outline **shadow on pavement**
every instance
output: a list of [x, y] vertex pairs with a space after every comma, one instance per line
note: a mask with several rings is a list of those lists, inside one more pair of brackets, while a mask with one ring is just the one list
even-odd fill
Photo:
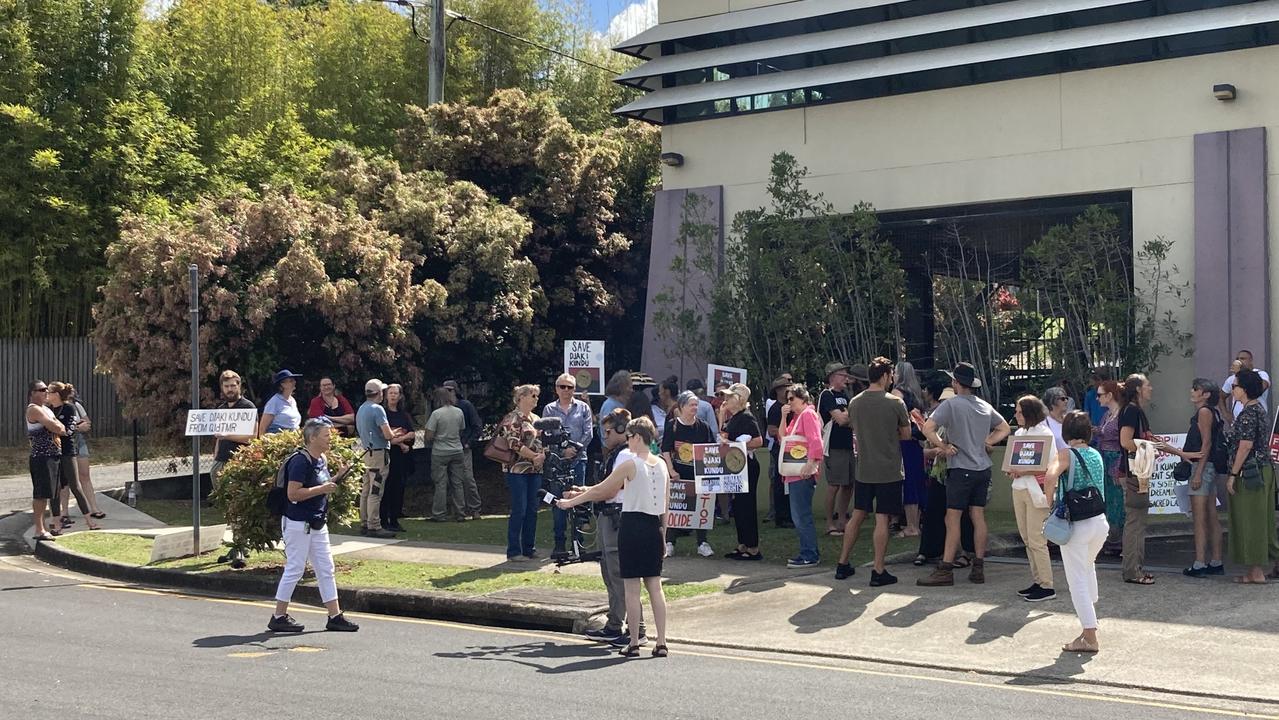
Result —
[[[549, 641], [525, 643], [511, 646], [480, 646], [464, 651], [434, 654], [436, 657], [452, 659], [500, 661], [530, 667], [543, 674], [562, 674], [594, 670], [625, 662], [630, 659], [621, 657], [616, 649], [604, 646], [592, 646], [576, 644], [558, 644]], [[536, 661], [568, 660], [578, 658], [576, 662], [553, 665]], [[641, 657], [647, 657], [651, 643], [641, 650]]]
[[1022, 674], [1008, 680], [1004, 683], [1008, 685], [1026, 686], [1049, 685], [1060, 684], [1062, 680], [1083, 676], [1085, 665], [1093, 659], [1094, 655], [1062, 651], [1055, 662], [1050, 665], [1029, 670]]
[[1032, 622], [1050, 617], [1050, 613], [1027, 608], [1023, 606], [995, 606], [968, 624], [973, 633], [965, 640], [966, 644], [975, 645], [985, 644], [1001, 638], [1012, 638], [1021, 630]]
[[795, 626], [797, 634], [810, 634], [850, 624], [863, 614], [868, 604], [877, 594], [866, 592], [853, 592], [847, 586], [833, 588], [814, 604], [793, 614], [788, 621]]
[[264, 631], [251, 635], [221, 635], [199, 638], [192, 641], [192, 646], [197, 648], [218, 649], [241, 646], [254, 646], [266, 649], [277, 649], [264, 646], [264, 642], [270, 639], [283, 639], [300, 637], [306, 635], [323, 633], [323, 630], [313, 630], [296, 633], [277, 633]]

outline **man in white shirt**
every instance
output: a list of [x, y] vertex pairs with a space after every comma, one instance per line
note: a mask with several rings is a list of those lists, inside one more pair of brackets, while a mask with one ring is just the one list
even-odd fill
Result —
[[[1251, 369], [1256, 371], [1260, 376], [1263, 382], [1264, 391], [1260, 398], [1260, 403], [1265, 411], [1269, 413], [1269, 394], [1271, 385], [1270, 377], [1266, 371], [1255, 368], [1253, 354], [1248, 350], [1239, 350], [1234, 361], [1239, 365], [1239, 369]], [[1224, 410], [1229, 410], [1229, 418], [1232, 422], [1242, 411], [1243, 406], [1240, 402], [1229, 403], [1227, 399], [1236, 381], [1236, 375], [1232, 373], [1222, 384]], [[1237, 372], [1233, 366], [1232, 371]]]

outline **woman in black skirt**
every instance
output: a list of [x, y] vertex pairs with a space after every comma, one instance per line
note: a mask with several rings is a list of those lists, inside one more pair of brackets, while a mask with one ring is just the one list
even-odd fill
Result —
[[[666, 657], [668, 653], [665, 636], [666, 620], [666, 603], [661, 583], [666, 519], [669, 497], [669, 467], [650, 451], [650, 445], [656, 438], [656, 428], [650, 419], [643, 417], [631, 421], [626, 429], [628, 447], [637, 460], [619, 463], [610, 475], [600, 483], [587, 489], [574, 489], [556, 503], [565, 510], [589, 501], [605, 501], [622, 491], [623, 497], [618, 543], [620, 575], [624, 578], [627, 615], [631, 618], [641, 617], [641, 580], [649, 593], [657, 636], [653, 657]], [[631, 644], [620, 653], [627, 658], [639, 655], [640, 623], [629, 623]]]

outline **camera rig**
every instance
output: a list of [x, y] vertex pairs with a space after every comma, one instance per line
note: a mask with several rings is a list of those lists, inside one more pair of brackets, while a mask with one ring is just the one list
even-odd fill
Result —
[[[585, 457], [586, 447], [570, 439], [559, 418], [549, 417], [535, 421], [534, 427], [538, 432], [545, 456], [542, 471], [543, 502], [550, 504], [563, 497], [577, 482], [574, 465]], [[595, 514], [590, 504], [583, 504], [566, 511], [569, 523], [569, 535], [565, 554], [553, 558], [557, 566], [586, 562], [599, 561], [601, 554], [599, 550], [587, 550], [586, 547], [595, 547], [594, 537], [596, 533]], [[587, 473], [586, 485], [594, 485], [597, 469], [593, 468], [593, 472]], [[576, 450], [573, 458], [565, 457], [566, 450]]]

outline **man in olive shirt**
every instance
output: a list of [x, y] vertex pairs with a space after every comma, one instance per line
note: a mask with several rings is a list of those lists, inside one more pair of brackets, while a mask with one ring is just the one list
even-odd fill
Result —
[[856, 396], [848, 405], [849, 423], [857, 437], [857, 471], [853, 502], [854, 510], [845, 529], [842, 550], [836, 572], [836, 579], [845, 579], [855, 573], [848, 561], [862, 524], [869, 513], [875, 513], [874, 546], [874, 565], [869, 586], [876, 587], [897, 583], [897, 578], [887, 572], [884, 564], [889, 537], [889, 521], [903, 511], [903, 464], [900, 442], [911, 438], [909, 416], [904, 402], [887, 391], [894, 381], [894, 364], [888, 358], [876, 357], [869, 366], [869, 388]]
[[464, 412], [455, 405], [456, 400], [451, 389], [441, 388], [435, 392], [436, 408], [428, 418], [424, 432], [425, 439], [431, 443], [431, 473], [434, 486], [432, 513], [428, 520], [435, 522], [444, 522], [451, 503], [454, 516], [459, 522], [468, 519], [464, 490], [463, 446], [461, 436], [466, 426]]

